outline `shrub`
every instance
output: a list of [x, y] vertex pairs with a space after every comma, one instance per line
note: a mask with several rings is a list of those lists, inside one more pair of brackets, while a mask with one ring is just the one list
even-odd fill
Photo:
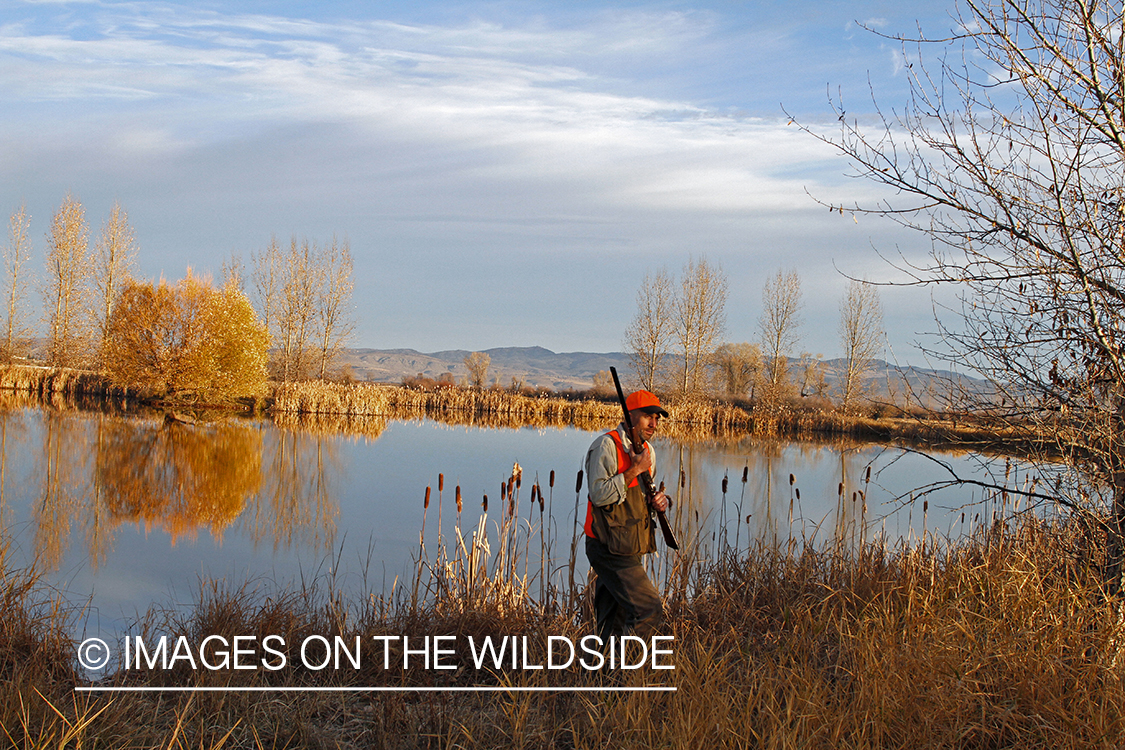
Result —
[[193, 277], [190, 273], [175, 285], [130, 280], [124, 284], [109, 319], [103, 353], [107, 376], [117, 386], [131, 388], [161, 399], [197, 399], [234, 398], [255, 394], [263, 387], [266, 376], [266, 359], [269, 340], [265, 327], [258, 319], [245, 295], [233, 284], [216, 291], [208, 281]]

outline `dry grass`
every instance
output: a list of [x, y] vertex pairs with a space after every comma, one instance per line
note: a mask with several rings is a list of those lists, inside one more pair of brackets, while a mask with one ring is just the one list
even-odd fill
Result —
[[[70, 692], [78, 680], [63, 633], [70, 621], [32, 577], [11, 571], [4, 574], [1, 724], [13, 745], [23, 747], [79, 746], [155, 748], [364, 747], [486, 747], [1119, 748], [1125, 740], [1125, 683], [1120, 651], [1125, 632], [1117, 607], [1103, 600], [1086, 565], [1096, 565], [1101, 542], [1078, 525], [1046, 523], [1029, 518], [1010, 532], [997, 526], [951, 546], [889, 549], [873, 544], [859, 550], [757, 546], [747, 555], [708, 562], [687, 557], [694, 570], [668, 577], [669, 632], [675, 635], [674, 673], [496, 672], [382, 669], [381, 659], [365, 659], [362, 669], [313, 671], [292, 665], [278, 672], [119, 672], [118, 684], [203, 685], [594, 685], [666, 682], [679, 688], [677, 694], [221, 693], [86, 697]], [[352, 596], [333, 578], [322, 578], [300, 591], [279, 593], [270, 586], [205, 586], [197, 606], [187, 615], [153, 612], [138, 629], [148, 634], [184, 633], [197, 644], [205, 635], [282, 635], [294, 665], [295, 647], [306, 635], [454, 635], [464, 664], [466, 636], [530, 635], [533, 645], [554, 634], [576, 639], [590, 631], [584, 592], [537, 586], [536, 565], [527, 566], [527, 545], [537, 539], [537, 506], [526, 487], [506, 504], [497, 503], [475, 529], [461, 530], [432, 550], [420, 549], [417, 601], [406, 586], [393, 586], [384, 595]]]
[[13, 391], [19, 393], [33, 394], [47, 400], [56, 396], [125, 396], [125, 392], [112, 387], [104, 377], [93, 371], [26, 365], [0, 365], [0, 391]]
[[[370, 435], [381, 420], [426, 417], [449, 424], [489, 427], [550, 426], [573, 426], [587, 430], [602, 430], [620, 421], [618, 402], [544, 395], [528, 395], [500, 390], [480, 390], [454, 387], [425, 390], [368, 383], [339, 384], [320, 381], [275, 384], [271, 410], [278, 421], [302, 416], [303, 421], [322, 424], [321, 429]], [[660, 427], [663, 435], [682, 440], [739, 438], [748, 434], [761, 437], [830, 435], [882, 440], [901, 439], [932, 446], [967, 446], [1021, 451], [1041, 446], [1033, 433], [960, 414], [957, 419], [936, 412], [882, 417], [841, 411], [821, 403], [792, 401], [771, 405], [746, 405], [700, 397], [672, 398], [664, 400], [673, 416]]]

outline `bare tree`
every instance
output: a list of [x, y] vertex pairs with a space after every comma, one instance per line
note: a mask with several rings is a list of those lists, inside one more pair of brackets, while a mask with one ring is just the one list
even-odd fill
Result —
[[763, 311], [759, 321], [759, 328], [765, 360], [765, 383], [769, 388], [771, 396], [778, 397], [788, 384], [788, 355], [794, 351], [800, 341], [799, 329], [801, 325], [800, 311], [802, 306], [800, 277], [795, 270], [786, 273], [779, 270], [775, 276], [767, 281], [763, 289]]
[[342, 346], [354, 329], [354, 322], [350, 315], [350, 303], [353, 286], [353, 263], [348, 240], [338, 243], [334, 236], [322, 253], [318, 264], [321, 269], [323, 281], [321, 285], [317, 308], [317, 334], [319, 346], [319, 377], [323, 379]]
[[25, 322], [24, 301], [26, 297], [26, 290], [29, 285], [27, 264], [31, 256], [31, 245], [29, 236], [30, 220], [26, 213], [25, 207], [21, 206], [12, 216], [10, 222], [9, 240], [3, 256], [6, 293], [6, 310], [7, 314], [4, 343], [0, 356], [5, 361], [10, 363], [14, 357], [24, 355], [27, 343], [28, 328]]
[[615, 386], [612, 378], [612, 374], [607, 370], [600, 370], [592, 376], [592, 389], [595, 394], [599, 396], [604, 397], [615, 395]]
[[728, 343], [718, 347], [713, 357], [713, 363], [722, 391], [732, 398], [754, 398], [754, 391], [762, 373], [762, 362], [761, 351], [758, 345], [747, 343]]
[[129, 225], [127, 214], [119, 202], [115, 202], [95, 244], [93, 279], [98, 301], [97, 323], [100, 336], [99, 349], [105, 345], [107, 327], [114, 303], [123, 283], [132, 273], [137, 251], [134, 229]]
[[[322, 297], [326, 278], [321, 253], [315, 244], [306, 239], [299, 242], [294, 236], [284, 251], [275, 238], [259, 253], [252, 255], [253, 270], [252, 277], [263, 320], [270, 332], [274, 354], [271, 366], [274, 377], [286, 381], [308, 377], [317, 363], [318, 355], [323, 338], [318, 337], [318, 321], [323, 312]], [[227, 274], [233, 279], [238, 272], [233, 266]], [[333, 337], [334, 329], [329, 330], [329, 342]]]
[[86, 354], [89, 343], [88, 307], [89, 281], [92, 269], [88, 244], [89, 230], [82, 205], [68, 193], [53, 219], [47, 236], [47, 278], [44, 296], [47, 303], [46, 317], [48, 326], [47, 361], [56, 368], [78, 365]]
[[232, 285], [240, 291], [245, 293], [245, 266], [240, 256], [236, 253], [232, 251], [230, 257], [222, 262], [221, 269], [221, 286], [225, 288]]
[[671, 277], [666, 269], [660, 269], [654, 275], [647, 273], [637, 294], [637, 312], [625, 335], [624, 347], [629, 357], [631, 366], [644, 390], [657, 391], [663, 382], [673, 335], [673, 315], [676, 305]]
[[[264, 250], [251, 255], [251, 277], [263, 321], [270, 333], [274, 354], [271, 366], [274, 377], [285, 380], [327, 376], [334, 359], [355, 327], [350, 312], [350, 300], [353, 287], [353, 262], [348, 241], [339, 242], [335, 237], [322, 248], [306, 239], [299, 242], [294, 236], [285, 252], [274, 237]], [[224, 278], [241, 288], [242, 265], [233, 257], [229, 264], [224, 264]]]
[[802, 352], [799, 361], [801, 376], [800, 397], [812, 396], [823, 397], [827, 390], [827, 384], [824, 365], [821, 354], [814, 355], [808, 352]]
[[486, 383], [491, 360], [488, 354], [481, 352], [472, 352], [464, 357], [464, 362], [469, 374], [469, 383], [474, 387], [479, 389], [483, 388]]
[[1125, 590], [1125, 326], [1125, 70], [1123, 5], [1091, 0], [966, 0], [954, 36], [934, 42], [903, 40], [911, 95], [904, 109], [896, 106], [879, 127], [849, 119], [841, 102], [833, 102], [842, 129], [837, 137], [812, 133], [847, 155], [858, 175], [890, 188], [888, 203], [832, 207], [842, 212], [881, 214], [929, 236], [933, 245], [929, 263], [899, 265], [919, 284], [953, 284], [962, 292], [954, 323], [938, 321], [945, 345], [936, 352], [988, 376], [996, 395], [975, 405], [1015, 428], [1034, 431], [1069, 468], [1061, 471], [1044, 461], [1039, 470], [1054, 473], [1059, 485], [1040, 495], [1077, 509], [1094, 508], [1090, 518], [1109, 538], [1106, 579], [1110, 592]]
[[[270, 334], [274, 335], [277, 313], [282, 261], [280, 245], [275, 237], [271, 237], [269, 244], [262, 250], [256, 253], [251, 253], [251, 262], [252, 268], [251, 277], [254, 287], [262, 320]], [[273, 343], [276, 347], [276, 336]]]
[[881, 353], [884, 336], [882, 321], [882, 307], [877, 288], [873, 285], [857, 280], [850, 280], [840, 308], [840, 319], [839, 330], [845, 363], [845, 370], [842, 386], [842, 407], [846, 411], [853, 407], [855, 400], [863, 394], [862, 378], [869, 371], [872, 361]]
[[697, 261], [689, 259], [684, 268], [680, 282], [681, 289], [675, 305], [675, 339], [683, 363], [678, 385], [681, 393], [687, 394], [705, 390], [707, 369], [714, 351], [724, 332], [726, 319], [725, 307], [728, 286], [726, 277], [720, 266], [709, 264], [704, 256]]

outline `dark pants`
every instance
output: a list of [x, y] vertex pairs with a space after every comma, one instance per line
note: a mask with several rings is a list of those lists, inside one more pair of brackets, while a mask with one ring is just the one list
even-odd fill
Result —
[[597, 619], [598, 633], [604, 644], [610, 636], [633, 634], [645, 637], [657, 630], [664, 621], [664, 612], [660, 595], [645, 573], [641, 556], [627, 556], [611, 554], [604, 544], [593, 538], [586, 537], [586, 553], [592, 568], [597, 575], [594, 604]]

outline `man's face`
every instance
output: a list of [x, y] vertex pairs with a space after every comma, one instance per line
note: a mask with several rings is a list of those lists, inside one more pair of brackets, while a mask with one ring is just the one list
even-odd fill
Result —
[[631, 419], [637, 432], [647, 443], [657, 431], [659, 427], [661, 416], [658, 414], [651, 414], [645, 411], [639, 409], [630, 412]]

